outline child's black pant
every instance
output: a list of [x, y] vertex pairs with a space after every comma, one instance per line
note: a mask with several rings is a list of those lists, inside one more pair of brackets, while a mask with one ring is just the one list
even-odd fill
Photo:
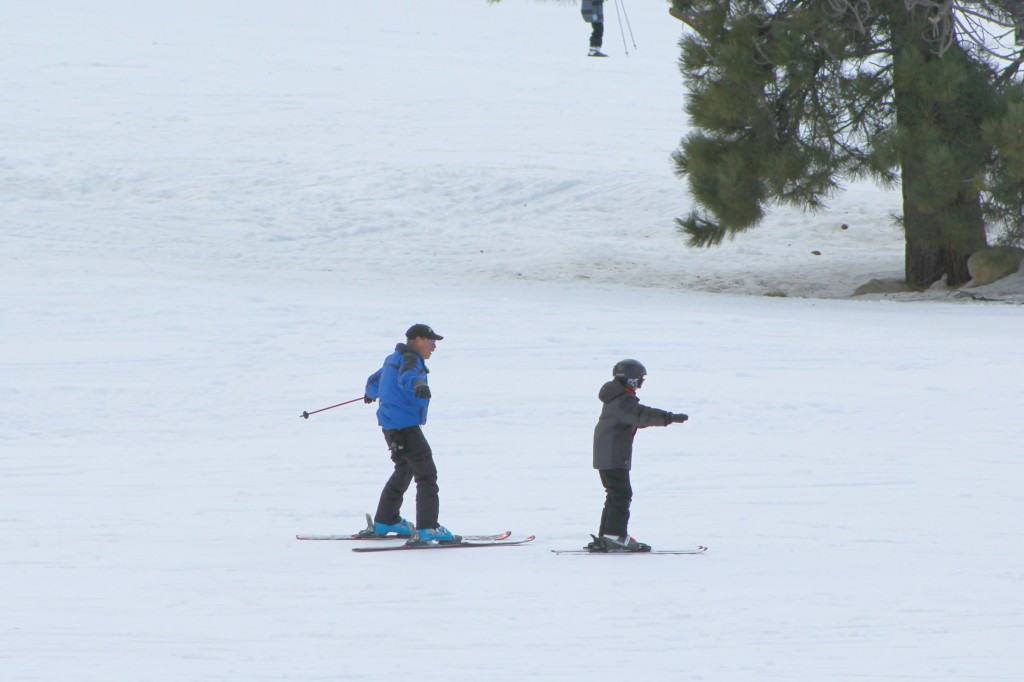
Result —
[[606, 498], [600, 524], [599, 535], [605, 535], [624, 536], [628, 534], [627, 529], [630, 512], [630, 505], [632, 497], [632, 490], [630, 482], [629, 471], [624, 469], [603, 469], [599, 471], [601, 481], [606, 491]]
[[418, 529], [438, 527], [439, 502], [437, 480], [437, 470], [432, 457], [432, 451], [420, 428], [415, 426], [405, 429], [384, 431], [384, 436], [391, 453], [391, 458], [394, 463], [394, 471], [382, 490], [374, 520], [381, 523], [394, 524], [400, 520], [400, 510], [404, 495], [412, 481], [416, 480], [416, 525]]

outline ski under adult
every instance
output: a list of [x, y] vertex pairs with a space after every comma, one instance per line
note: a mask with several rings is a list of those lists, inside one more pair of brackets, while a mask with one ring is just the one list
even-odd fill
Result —
[[[399, 540], [406, 541], [411, 539], [407, 536], [400, 536], [392, 534], [382, 536], [368, 535], [354, 534], [297, 534], [296, 539], [304, 541], [368, 541]], [[507, 539], [513, 534], [510, 530], [495, 534], [469, 535], [462, 536], [464, 540], [473, 541], [499, 541]]]
[[[346, 534], [297, 534], [296, 539], [303, 541], [357, 541], [366, 540], [370, 541], [389, 540], [409, 540], [411, 536], [401, 536], [396, 534], [376, 535], [373, 531], [374, 524], [371, 514], [365, 514], [367, 528], [356, 533]], [[463, 540], [470, 541], [498, 541], [505, 540], [512, 535], [511, 530], [495, 534], [469, 535], [462, 535]]]
[[353, 552], [365, 553], [376, 552], [432, 550], [463, 548], [479, 548], [492, 547], [515, 546], [523, 545], [537, 539], [532, 535], [525, 538], [514, 540], [492, 541], [479, 542], [463, 540], [458, 542], [450, 543], [410, 543], [379, 547], [359, 547], [351, 548]]

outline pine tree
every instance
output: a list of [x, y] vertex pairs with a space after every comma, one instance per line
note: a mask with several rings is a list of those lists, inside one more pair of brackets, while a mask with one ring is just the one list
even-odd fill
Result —
[[988, 231], [1024, 234], [1024, 89], [1020, 80], [1024, 51], [1012, 43], [1024, 24], [1024, 4], [1019, 0], [960, 2], [946, 0], [673, 0], [672, 14], [690, 27], [682, 39], [680, 66], [689, 90], [687, 109], [694, 131], [685, 137], [675, 156], [679, 175], [686, 178], [698, 208], [677, 222], [694, 246], [709, 246], [760, 223], [771, 202], [819, 210], [844, 178], [872, 177], [902, 189], [906, 280], [915, 287], [926, 288], [944, 275], [949, 286], [967, 282], [966, 258], [986, 244]]

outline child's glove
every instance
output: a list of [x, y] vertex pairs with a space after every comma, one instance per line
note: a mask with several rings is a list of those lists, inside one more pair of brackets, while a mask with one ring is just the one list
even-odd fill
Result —
[[420, 384], [415, 387], [414, 393], [416, 398], [425, 399], [431, 399], [431, 393], [428, 384]]
[[688, 421], [688, 415], [681, 413], [672, 413], [670, 416], [670, 423], [682, 423]]
[[365, 404], [369, 404], [373, 403], [377, 399], [369, 397], [368, 395], [363, 395], [363, 400]]

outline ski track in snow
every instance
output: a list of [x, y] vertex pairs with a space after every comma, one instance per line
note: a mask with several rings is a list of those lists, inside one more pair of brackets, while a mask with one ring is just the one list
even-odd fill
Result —
[[[1024, 622], [1019, 399], [1024, 322], [1017, 306], [967, 303], [937, 289], [914, 303], [844, 298], [869, 277], [899, 275], [903, 259], [896, 193], [856, 183], [817, 215], [774, 209], [763, 226], [715, 250], [687, 250], [671, 224], [690, 204], [669, 158], [685, 131], [676, 44], [680, 28], [660, 2], [628, 7], [639, 48], [626, 58], [610, 11], [604, 61], [584, 58], [587, 31], [574, 4], [525, 2], [238, 3], [226, 1], [159, 6], [57, 2], [0, 8], [4, 144], [0, 146], [0, 481], [1, 679], [6, 680], [560, 680], [1010, 680], [1024, 677], [1017, 645]], [[359, 403], [301, 420], [298, 413], [352, 398], [412, 321], [427, 321], [446, 337], [430, 364], [434, 399], [426, 432], [439, 463], [443, 522], [457, 532], [538, 534], [534, 547], [359, 557], [344, 543], [299, 543], [295, 532], [354, 532], [374, 505], [390, 464], [370, 408]], [[597, 391], [615, 360], [638, 356], [650, 370], [642, 401], [692, 415], [686, 426], [643, 430], [636, 439], [632, 533], [658, 548], [710, 545], [703, 557], [555, 557], [547, 550], [582, 546], [599, 519], [602, 492], [589, 463]], [[1015, 301], [1019, 275], [981, 292]]]

